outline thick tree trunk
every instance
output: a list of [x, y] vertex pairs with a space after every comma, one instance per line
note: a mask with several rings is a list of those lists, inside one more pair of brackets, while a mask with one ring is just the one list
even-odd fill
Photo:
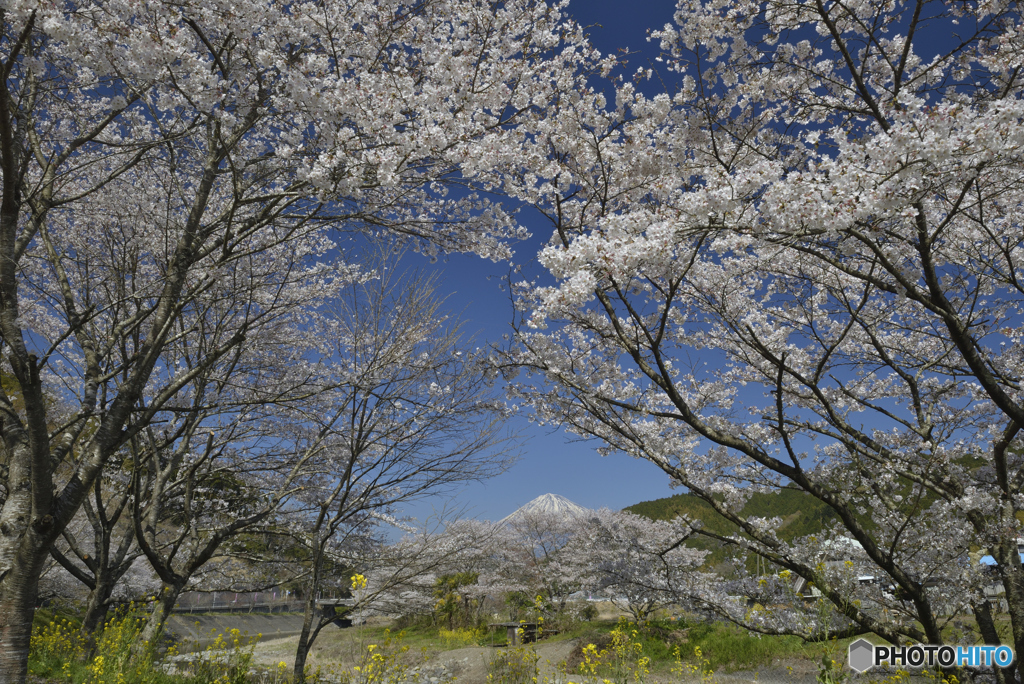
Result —
[[34, 554], [24, 553], [20, 554], [13, 566], [0, 581], [0, 684], [23, 684], [26, 680], [31, 631], [38, 592], [38, 582], [46, 553], [40, 551]]
[[308, 581], [305, 588], [305, 600], [303, 624], [297, 644], [292, 678], [293, 684], [303, 684], [305, 680], [305, 667], [309, 651], [319, 633], [322, 621], [316, 611], [317, 600], [319, 595], [322, 576], [324, 549], [324, 541], [319, 534], [326, 515], [326, 507], [322, 507], [314, 529], [315, 533], [314, 542], [311, 546], [312, 554], [312, 566]]
[[1014, 650], [1017, 655], [1016, 663], [1017, 681], [1024, 682], [1024, 660], [1021, 656], [1024, 652], [1024, 575], [1019, 566], [1019, 557], [1014, 547], [1012, 557], [1008, 556], [1007, 560], [1015, 561], [1018, 567], [1005, 573], [1003, 580], [1005, 592], [1010, 618]]
[[1021, 657], [1024, 647], [1024, 574], [1015, 539], [1005, 540], [993, 546], [992, 550], [1003, 586], [1009, 614], [1014, 650], [1017, 656], [1015, 665], [1016, 679], [1009, 680], [1024, 682], [1024, 662]]
[[305, 595], [304, 618], [297, 646], [293, 671], [293, 684], [302, 684], [305, 680], [305, 668], [309, 652], [320, 632], [331, 621], [326, 619], [316, 610], [320, 583], [320, 565], [318, 561]]
[[[1001, 641], [992, 616], [991, 604], [988, 600], [984, 600], [973, 606], [973, 610], [983, 642], [989, 645], [999, 645]], [[993, 668], [996, 684], [1010, 684], [1016, 681], [1013, 667], [1007, 668]], [[957, 674], [961, 679], [963, 673], [951, 672], [945, 674]]]

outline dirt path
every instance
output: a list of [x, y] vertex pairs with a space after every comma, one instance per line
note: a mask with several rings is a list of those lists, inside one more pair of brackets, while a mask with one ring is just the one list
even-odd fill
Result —
[[[492, 647], [468, 647], [432, 653], [427, 659], [428, 669], [442, 669], [455, 677], [458, 684], [483, 684], [486, 680], [488, 662], [499, 649]], [[328, 631], [315, 644], [308, 661], [313, 670], [320, 666], [324, 672], [343, 664], [353, 665], [366, 646], [360, 639], [343, 638]], [[277, 668], [282, 661], [289, 672], [293, 666], [297, 638], [290, 637], [261, 642], [255, 646], [254, 660], [257, 665]], [[558, 666], [564, 662], [576, 644], [572, 640], [537, 644], [535, 648], [539, 658], [538, 662], [542, 682], [545, 675], [554, 682]], [[422, 654], [408, 653], [407, 659], [414, 667], [422, 662]]]
[[[424, 684], [442, 684], [454, 678], [455, 684], [486, 684], [488, 662], [502, 649], [493, 647], [468, 647], [430, 653], [425, 664], [422, 653], [406, 653], [406, 662], [421, 674], [416, 680]], [[716, 672], [713, 681], [720, 684], [816, 684], [816, 665], [808, 660], [792, 659], [767, 664], [755, 672]], [[318, 666], [327, 674], [345, 664], [350, 668], [370, 642], [370, 637], [362, 638], [353, 632], [343, 631], [325, 632], [314, 646], [309, 662], [314, 671]], [[539, 658], [539, 684], [593, 684], [581, 676], [564, 674], [562, 666], [577, 644], [574, 640], [541, 643], [534, 645]], [[297, 638], [291, 637], [262, 642], [255, 647], [254, 658], [257, 664], [276, 668], [280, 662], [286, 663], [287, 672], [291, 671]], [[701, 681], [698, 675], [678, 676], [660, 672], [651, 675], [648, 680], [652, 684], [695, 684]], [[870, 673], [860, 676], [848, 672], [850, 683], [877, 681], [881, 673]], [[916, 676], [910, 680], [916, 682], [925, 680]]]
[[[442, 684], [453, 676], [456, 684], [486, 684], [488, 662], [502, 649], [492, 647], [468, 647], [431, 653], [424, 664], [422, 653], [406, 653], [405, 661], [424, 675], [417, 680], [429, 684]], [[309, 658], [309, 664], [314, 671], [319, 666], [326, 675], [344, 665], [351, 668], [370, 642], [370, 637], [362, 638], [353, 632], [327, 631], [318, 639]], [[576, 646], [576, 641], [540, 642], [534, 646], [538, 655], [539, 677], [539, 684], [592, 684], [579, 675], [566, 675], [562, 666]], [[741, 682], [757, 682], [761, 684], [812, 684], [815, 680], [813, 672], [788, 669], [778, 664], [762, 673], [717, 673], [714, 681], [724, 684], [737, 684]], [[293, 665], [296, 637], [263, 641], [255, 647], [254, 658], [256, 664], [274, 668], [283, 662], [289, 673]], [[685, 675], [681, 677], [657, 672], [648, 679], [652, 683], [695, 683], [701, 681], [698, 676]]]

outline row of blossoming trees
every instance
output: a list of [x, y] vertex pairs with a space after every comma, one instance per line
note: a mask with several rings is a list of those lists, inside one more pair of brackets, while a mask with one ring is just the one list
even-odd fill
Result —
[[[338, 544], [368, 544], [364, 528], [400, 494], [486, 473], [498, 417], [474, 355], [434, 341], [449, 334], [437, 315], [401, 320], [412, 298], [372, 295], [381, 268], [346, 248], [345, 233], [405, 240], [427, 251], [466, 251], [501, 260], [522, 230], [499, 196], [532, 206], [549, 218], [554, 232], [538, 259], [548, 276], [516, 284], [519, 319], [510, 345], [487, 359], [538, 417], [655, 464], [732, 524], [736, 534], [719, 534], [686, 520], [687, 533], [742, 547], [815, 585], [840, 616], [823, 623], [794, 609], [737, 613], [709, 589], [703, 599], [754, 630], [819, 638], [854, 632], [940, 643], [950, 614], [972, 612], [984, 641], [1000, 639], [972, 552], [990, 551], [1006, 594], [1014, 646], [1024, 653], [1024, 572], [1017, 552], [1024, 481], [1021, 186], [1024, 40], [1018, 6], [1010, 2], [679, 2], [674, 23], [653, 34], [664, 52], [659, 80], [644, 69], [623, 80], [558, 8], [534, 1], [159, 2], [106, 0], [64, 4], [11, 0], [0, 7], [0, 339], [3, 361], [0, 401], [0, 679], [22, 682], [40, 573], [52, 553], [104, 594], [135, 553], [142, 553], [160, 578], [157, 623], [190, 580], [236, 533], [297, 510], [311, 581], [318, 582]], [[831, 537], [855, 539], [885, 591], [864, 602], [847, 576], [822, 560], [822, 540], [782, 539], [775, 521], [742, 514], [750, 492], [796, 487], [830, 508], [838, 521]], [[359, 336], [368, 329], [395, 345], [385, 354]], [[1022, 663], [997, 677], [1020, 680]], [[454, 463], [439, 457], [454, 444]]]
[[[596, 597], [615, 604], [643, 626], [660, 608], [689, 609], [704, 607], [689, 598], [704, 593], [717, 578], [700, 569], [708, 551], [693, 549], [679, 542], [686, 536], [686, 526], [673, 521], [657, 521], [627, 512], [603, 509], [580, 515], [562, 516], [539, 512], [524, 513], [512, 521], [495, 523], [464, 520], [450, 524], [439, 534], [411, 537], [390, 549], [390, 556], [374, 560], [365, 584], [355, 594], [358, 612], [395, 617], [432, 614], [454, 623], [449, 613], [455, 613], [462, 626], [476, 627], [489, 622], [546, 620], [545, 629], [557, 629], [586, 617], [585, 601]], [[419, 560], [419, 571], [395, 581], [411, 559]]]

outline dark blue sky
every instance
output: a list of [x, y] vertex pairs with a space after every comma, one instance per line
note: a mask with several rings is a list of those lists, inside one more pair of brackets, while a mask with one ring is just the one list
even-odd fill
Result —
[[[466, 508], [467, 516], [497, 521], [531, 499], [548, 492], [562, 495], [585, 507], [618, 509], [634, 503], [678, 493], [670, 489], [668, 477], [652, 464], [620, 455], [601, 457], [596, 452], [597, 442], [581, 442], [562, 432], [530, 424], [524, 416], [513, 421], [513, 427], [523, 431], [522, 457], [508, 472], [481, 484], [470, 485], [453, 496], [454, 505]], [[451, 293], [447, 305], [464, 320], [466, 332], [475, 336], [477, 344], [498, 340], [510, 330], [511, 310], [507, 294], [501, 287], [510, 267], [505, 263], [492, 263], [473, 256], [452, 255], [429, 267], [439, 269], [441, 292]], [[640, 66], [652, 66], [658, 45], [646, 42], [647, 29], [660, 28], [672, 20], [675, 4], [672, 0], [636, 0], [628, 4], [601, 0], [575, 0], [570, 6], [571, 15], [588, 29], [592, 41], [603, 53], [615, 53], [626, 48], [638, 54], [630, 58], [627, 74]], [[520, 219], [534, 237], [516, 246], [516, 262], [525, 265], [527, 272], [539, 248], [550, 237], [550, 224], [525, 212]], [[443, 500], [431, 500], [406, 507], [405, 514], [422, 519], [443, 504]], [[427, 268], [422, 257], [409, 258], [409, 267]]]

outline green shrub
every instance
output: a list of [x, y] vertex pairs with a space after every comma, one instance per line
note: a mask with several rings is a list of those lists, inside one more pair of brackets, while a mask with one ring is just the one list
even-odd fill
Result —
[[31, 674], [50, 679], [58, 677], [65, 681], [71, 680], [75, 672], [83, 667], [79, 662], [85, 654], [87, 646], [86, 639], [78, 626], [69, 620], [54, 617], [48, 622], [42, 622], [38, 616], [34, 623], [30, 644], [30, 650], [28, 667]]
[[486, 636], [485, 630], [481, 629], [456, 628], [452, 630], [441, 628], [438, 633], [446, 650], [478, 645]]
[[538, 664], [539, 658], [535, 650], [531, 647], [522, 646], [498, 651], [488, 664], [487, 684], [537, 684], [539, 671]]
[[116, 612], [103, 626], [96, 640], [95, 655], [91, 657], [88, 639], [72, 621], [56, 619], [35, 627], [31, 639], [29, 661], [29, 671], [44, 678], [84, 684], [145, 684], [166, 682], [171, 679], [155, 666], [153, 645], [137, 642], [147, 617], [140, 608], [134, 605]]
[[582, 647], [581, 653], [582, 659], [577, 668], [579, 674], [614, 684], [644, 684], [651, 670], [651, 657], [645, 653], [644, 638], [635, 625], [622, 618], [609, 634], [610, 640], [607, 647], [602, 648], [593, 642]]
[[139, 643], [139, 637], [148, 617], [142, 607], [133, 605], [124, 610], [116, 611], [96, 635], [95, 649], [90, 649], [89, 640], [75, 621], [53, 617], [47, 622], [38, 619], [34, 625], [29, 652], [29, 673], [44, 679], [69, 684], [238, 684], [265, 682], [283, 683], [286, 679], [282, 670], [260, 673], [253, 672], [252, 663], [254, 639], [250, 640], [236, 630], [220, 635], [201, 657], [190, 662], [175, 675], [167, 674], [157, 661], [154, 644]]
[[590, 602], [583, 602], [577, 609], [576, 614], [580, 620], [589, 622], [597, 619], [599, 612], [597, 606]]

